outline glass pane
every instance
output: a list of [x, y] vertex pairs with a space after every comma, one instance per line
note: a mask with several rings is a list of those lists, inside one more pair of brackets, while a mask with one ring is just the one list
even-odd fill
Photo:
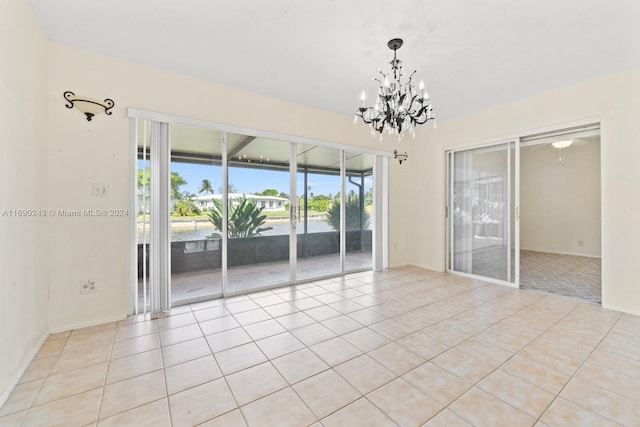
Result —
[[227, 134], [228, 162], [228, 262], [228, 292], [244, 292], [264, 287], [290, 283], [289, 250], [290, 223], [289, 216], [290, 146], [287, 142], [234, 134]]
[[372, 268], [372, 240], [373, 208], [373, 155], [347, 153], [346, 168], [346, 191], [345, 202], [346, 224], [346, 242], [345, 271], [351, 271]]
[[297, 193], [298, 197], [297, 208], [297, 264], [296, 277], [298, 281], [340, 273], [341, 269], [340, 254], [340, 191], [341, 187], [340, 166], [340, 150], [303, 144], [299, 144], [297, 148]]
[[170, 225], [171, 247], [171, 288], [172, 304], [178, 304], [206, 298], [222, 296], [221, 237], [216, 231], [210, 215], [215, 206], [215, 202], [220, 200], [221, 172], [221, 133], [211, 130], [171, 125], [170, 130], [171, 156], [170, 171]]
[[509, 166], [510, 162], [509, 147], [506, 143], [496, 146], [454, 153], [452, 207], [453, 229], [453, 270], [508, 281], [511, 276], [510, 266], [512, 255], [509, 222], [510, 185]]
[[134, 312], [138, 313], [147, 311], [150, 303], [149, 286], [149, 267], [150, 231], [150, 178], [151, 174], [150, 161], [150, 121], [137, 119], [136, 124], [137, 133], [136, 138], [137, 161], [136, 214], [137, 258], [137, 299]]
[[517, 265], [516, 258], [520, 256], [516, 252], [516, 240], [517, 226], [515, 218], [516, 196], [515, 198], [516, 180], [516, 143], [514, 142], [508, 144], [510, 169], [509, 182], [509, 203], [508, 207], [509, 217], [508, 219], [509, 223], [509, 238], [508, 243], [509, 247], [508, 251], [509, 257], [509, 272], [507, 281], [511, 283], [516, 283], [516, 275], [515, 273]]

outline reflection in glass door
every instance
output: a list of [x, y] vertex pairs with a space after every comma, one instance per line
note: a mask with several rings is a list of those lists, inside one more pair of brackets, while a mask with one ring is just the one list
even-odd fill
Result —
[[453, 271], [491, 278], [510, 283], [515, 283], [514, 267], [514, 215], [513, 179], [515, 175], [515, 143], [506, 143], [493, 146], [450, 153], [450, 193], [449, 197], [450, 245], [450, 267]]

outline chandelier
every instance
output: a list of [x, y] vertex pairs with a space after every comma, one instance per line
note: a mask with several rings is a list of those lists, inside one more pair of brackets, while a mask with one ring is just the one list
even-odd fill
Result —
[[390, 135], [397, 135], [399, 142], [407, 131], [415, 137], [415, 127], [432, 121], [435, 128], [435, 118], [433, 114], [433, 108], [428, 94], [424, 87], [424, 82], [420, 81], [417, 91], [414, 86], [412, 79], [416, 71], [413, 71], [406, 82], [402, 84], [402, 67], [401, 62], [397, 57], [397, 50], [404, 44], [402, 39], [396, 38], [389, 41], [387, 45], [395, 53], [390, 63], [390, 71], [387, 75], [378, 69], [381, 78], [374, 78], [379, 84], [377, 97], [374, 106], [365, 107], [366, 94], [364, 90], [361, 95], [361, 105], [354, 116], [354, 124], [360, 116], [364, 123], [372, 125], [371, 134], [374, 138], [377, 133], [382, 141], [382, 133], [386, 131]]

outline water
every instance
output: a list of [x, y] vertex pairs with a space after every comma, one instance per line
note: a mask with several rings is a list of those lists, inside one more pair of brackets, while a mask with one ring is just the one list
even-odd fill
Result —
[[[193, 221], [191, 222], [184, 222], [171, 228], [171, 241], [182, 241], [203, 240], [210, 236], [212, 233], [217, 232], [213, 226], [209, 221]], [[279, 235], [284, 235], [288, 234], [290, 225], [289, 221], [267, 221], [266, 225], [274, 228], [260, 234], [264, 236]], [[321, 219], [319, 220], [308, 220], [308, 233], [314, 233], [330, 231], [334, 231], [332, 227], [325, 221]], [[143, 243], [142, 224], [138, 223], [138, 243]], [[297, 234], [304, 233], [303, 223], [297, 223]], [[149, 224], [147, 223], [146, 241], [149, 242]]]

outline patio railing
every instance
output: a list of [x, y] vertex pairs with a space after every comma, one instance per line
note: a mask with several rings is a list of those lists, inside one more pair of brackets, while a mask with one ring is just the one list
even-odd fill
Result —
[[[289, 260], [289, 235], [276, 235], [274, 236], [262, 236], [247, 238], [228, 239], [228, 267], [244, 266]], [[222, 255], [220, 239], [201, 240], [171, 242], [171, 270], [172, 274], [206, 270], [220, 269]], [[297, 238], [297, 253], [299, 258], [306, 258], [323, 255], [338, 254], [340, 250], [340, 233], [336, 231], [300, 234]], [[346, 252], [364, 252], [371, 251], [372, 243], [372, 230], [347, 230], [346, 235]], [[143, 244], [138, 244], [138, 279], [143, 276]], [[148, 252], [149, 244], [145, 244]], [[147, 258], [147, 272], [149, 266]]]

